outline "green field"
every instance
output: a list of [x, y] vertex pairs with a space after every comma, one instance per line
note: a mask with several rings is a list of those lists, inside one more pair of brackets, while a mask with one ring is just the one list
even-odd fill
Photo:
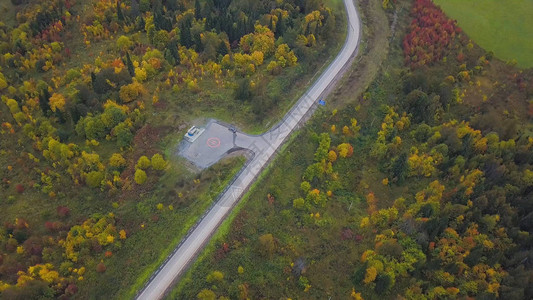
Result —
[[519, 67], [528, 68], [533, 67], [533, 20], [531, 13], [533, 10], [533, 0], [509, 0], [505, 1], [493, 0], [434, 0], [435, 3], [440, 6], [449, 17], [457, 20], [460, 27], [479, 45], [488, 51], [493, 51], [496, 57], [506, 61], [515, 59]]

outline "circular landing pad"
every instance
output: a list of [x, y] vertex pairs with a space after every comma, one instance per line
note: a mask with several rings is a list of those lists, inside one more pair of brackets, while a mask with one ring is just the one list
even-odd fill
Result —
[[212, 138], [207, 139], [206, 143], [208, 147], [213, 148], [218, 148], [221, 144], [221, 143], [220, 139], [216, 137], [212, 137]]

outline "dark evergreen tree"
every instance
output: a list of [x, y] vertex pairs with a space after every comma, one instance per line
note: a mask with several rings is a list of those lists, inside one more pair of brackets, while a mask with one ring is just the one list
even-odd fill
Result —
[[199, 1], [200, 0], [196, 0], [195, 3], [195, 19], [200, 20], [202, 18], [201, 5]]
[[180, 58], [178, 50], [178, 43], [176, 39], [173, 39], [169, 42], [168, 47], [169, 53], [173, 59], [174, 60], [174, 64], [176, 65], [180, 64]]
[[397, 178], [398, 182], [402, 182], [405, 178], [407, 176], [408, 168], [408, 163], [407, 161], [408, 157], [407, 153], [401, 153], [393, 162], [391, 168], [392, 178]]
[[172, 29], [172, 22], [168, 17], [164, 16], [160, 10], [156, 10], [154, 13], [154, 23], [156, 30], [162, 30], [171, 31]]
[[139, 0], [132, 0], [131, 3], [130, 13], [130, 17], [131, 19], [135, 19], [140, 15]]
[[[250, 33], [255, 31], [255, 17], [251, 16], [251, 17], [246, 18], [246, 30], [244, 34], [243, 35]], [[240, 37], [239, 38], [240, 40]]]
[[229, 53], [227, 45], [225, 41], [221, 41], [218, 46], [217, 49], [217, 54], [224, 56]]
[[47, 114], [50, 110], [51, 111], [49, 103], [50, 93], [49, 93], [47, 88], [45, 88], [40, 92], [39, 97], [39, 104], [43, 113], [43, 114]]
[[[207, 14], [206, 18], [205, 27], [206, 30], [210, 30], [215, 29], [215, 23], [211, 15], [212, 14]], [[219, 30], [217, 30], [215, 31], [219, 32]]]
[[126, 51], [126, 65], [128, 69], [128, 71], [131, 77], [134, 77], [135, 75], [135, 70], [128, 51], [127, 53]]
[[282, 35], [285, 33], [286, 27], [285, 21], [286, 22], [282, 17], [282, 16], [281, 12], [278, 16], [278, 20], [276, 24], [276, 30], [275, 32], [277, 37], [283, 36]]
[[204, 50], [204, 46], [201, 40], [201, 38], [200, 33], [193, 35], [193, 40], [195, 47], [195, 51], [198, 52], [202, 52]]
[[218, 11], [227, 11], [227, 9], [231, 3], [231, 0], [216, 0], [215, 2], [214, 0], [214, 5]]
[[178, 0], [166, 0], [164, 3], [164, 5], [167, 9], [167, 11], [174, 11], [179, 10], [179, 5]]
[[91, 81], [93, 88], [93, 90], [96, 85], [96, 80], [97, 82], [96, 76], [94, 72], [91, 72]]
[[145, 21], [142, 15], [137, 17], [135, 27], [136, 25], [136, 30], [140, 31], [144, 31], [145, 29]]
[[212, 0], [208, 0], [204, 1], [204, 7], [202, 13], [204, 14], [202, 15], [207, 17], [207, 16], [212, 14], [213, 12], [214, 14], [214, 4]]
[[180, 27], [180, 44], [188, 48], [192, 47], [194, 45], [190, 30], [192, 24], [191, 24], [190, 20], [185, 20]]
[[119, 1], [117, 1], [117, 17], [119, 21], [124, 21], [124, 17], [123, 13], [121, 9], [121, 2]]
[[175, 60], [170, 52], [169, 48], [165, 49], [164, 53], [164, 57], [170, 65], [175, 65]]

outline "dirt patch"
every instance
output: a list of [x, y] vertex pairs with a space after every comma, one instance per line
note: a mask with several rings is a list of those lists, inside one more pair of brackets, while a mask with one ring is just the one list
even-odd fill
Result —
[[135, 198], [144, 193], [151, 191], [160, 178], [152, 171], [148, 171], [148, 180], [142, 185], [136, 184], [134, 180], [135, 166], [139, 158], [144, 155], [149, 158], [156, 153], [160, 152], [157, 146], [161, 140], [161, 137], [166, 135], [170, 131], [171, 127], [154, 127], [149, 124], [147, 124], [137, 131], [133, 141], [135, 151], [132, 155], [133, 159], [127, 159], [131, 163], [127, 167], [121, 174], [121, 179], [123, 182], [122, 192], [120, 196], [120, 201], [122, 201]]

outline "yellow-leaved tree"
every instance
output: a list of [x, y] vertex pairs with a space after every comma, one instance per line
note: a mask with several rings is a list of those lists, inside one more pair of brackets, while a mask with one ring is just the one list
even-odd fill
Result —
[[133, 83], [126, 85], [125, 85], [120, 88], [119, 95], [120, 99], [125, 103], [127, 103], [136, 100], [142, 95], [146, 92], [143, 85], [137, 81], [134, 81]]
[[50, 107], [53, 112], [57, 112], [55, 111], [58, 110], [64, 112], [65, 108], [66, 101], [64, 96], [61, 94], [57, 93], [53, 93], [49, 100]]
[[126, 166], [126, 161], [122, 155], [118, 153], [113, 153], [109, 160], [109, 165], [116, 168], [120, 168]]
[[275, 53], [275, 57], [277, 61], [279, 66], [283, 68], [288, 66], [292, 66], [296, 65], [297, 61], [297, 58], [293, 51], [291, 50], [287, 44], [282, 44], [277, 47], [277, 49]]
[[8, 84], [7, 85], [7, 80], [5, 78], [4, 73], [3, 75], [0, 71], [0, 90], [2, 90], [6, 88], [7, 88]]
[[167, 162], [166, 162], [161, 154], [154, 154], [151, 159], [151, 165], [154, 170], [164, 170], [167, 165]]
[[140, 185], [144, 183], [147, 179], [147, 175], [146, 175], [145, 171], [141, 170], [142, 169], [137, 169], [135, 172], [134, 179], [136, 183]]

